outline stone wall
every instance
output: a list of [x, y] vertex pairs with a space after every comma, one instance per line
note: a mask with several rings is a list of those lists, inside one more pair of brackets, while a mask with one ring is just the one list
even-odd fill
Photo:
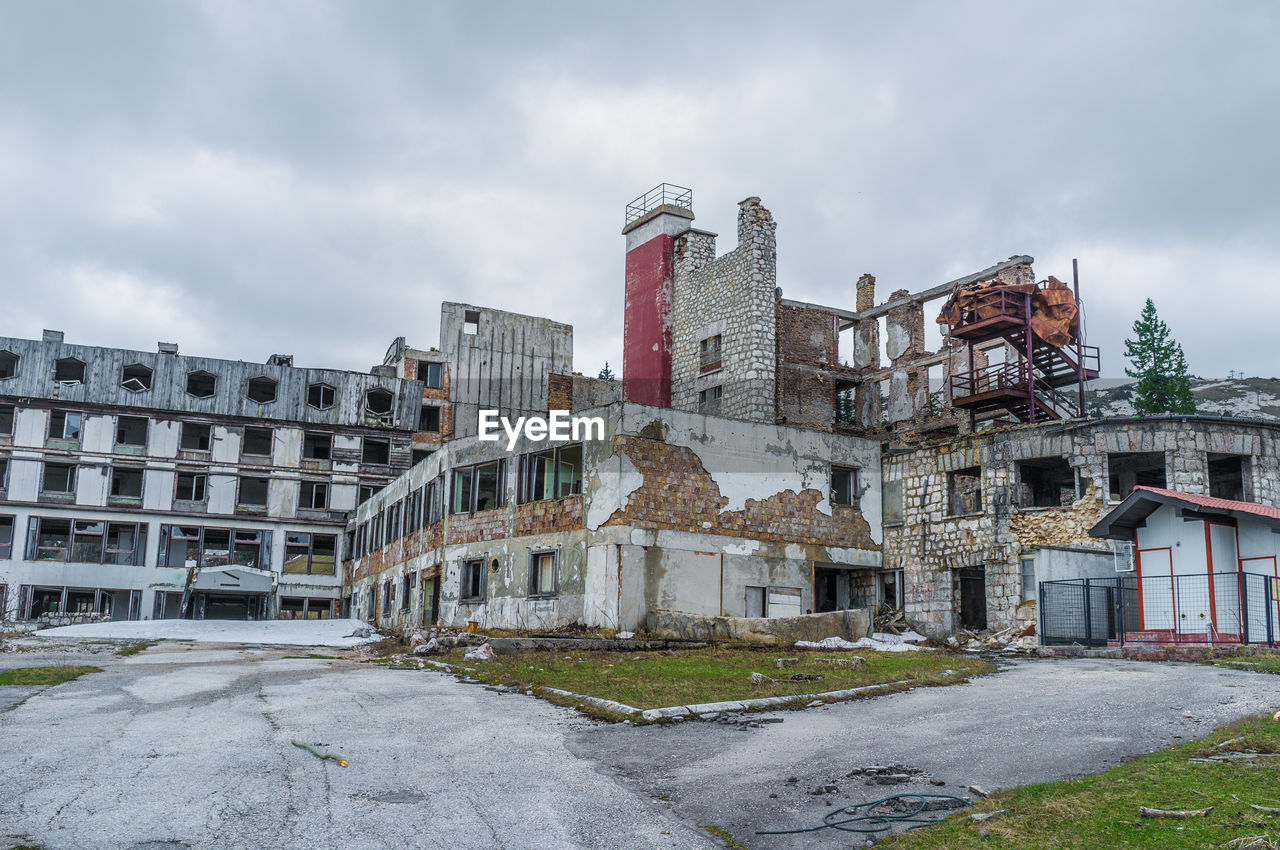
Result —
[[853, 641], [870, 635], [874, 609], [864, 608], [789, 617], [761, 618], [706, 616], [660, 609], [651, 610], [647, 615], [645, 629], [649, 637], [706, 641], [733, 641], [770, 644], [790, 647], [800, 640], [817, 641], [834, 636]]
[[[721, 387], [718, 415], [761, 422], [775, 421], [777, 304], [776, 299], [776, 226], [771, 214], [754, 196], [741, 202], [738, 217], [738, 247], [723, 256], [714, 259], [715, 235], [690, 229], [675, 239], [675, 270], [672, 304], [672, 408], [698, 412], [700, 391]], [[722, 338], [721, 367], [704, 373], [700, 367], [699, 347], [702, 340], [718, 335]]]
[[785, 424], [831, 431], [834, 423], [835, 397], [835, 382], [829, 370], [838, 365], [839, 357], [835, 315], [829, 311], [779, 304], [777, 308], [778, 325], [777, 338], [778, 352], [777, 401], [779, 421]]

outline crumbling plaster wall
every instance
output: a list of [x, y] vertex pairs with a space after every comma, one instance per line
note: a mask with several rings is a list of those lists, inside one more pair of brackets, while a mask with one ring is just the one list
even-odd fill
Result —
[[[719, 415], [761, 422], [775, 421], [777, 304], [776, 299], [776, 223], [757, 197], [750, 197], [740, 203], [738, 217], [738, 247], [723, 256], [715, 258], [715, 235], [691, 229], [676, 238], [672, 306], [672, 408], [697, 411], [700, 391], [722, 386]], [[719, 334], [722, 339], [721, 368], [704, 374], [700, 369], [699, 348], [701, 340]]]
[[[904, 570], [905, 613], [916, 626], [930, 635], [947, 634], [960, 627], [956, 570], [977, 565], [985, 568], [989, 628], [1023, 628], [1036, 622], [1035, 604], [1022, 601], [1020, 559], [1040, 546], [1069, 547], [1110, 554], [1111, 544], [1087, 536], [1106, 508], [1107, 453], [1165, 452], [1167, 487], [1195, 494], [1208, 494], [1207, 451], [1252, 455], [1250, 484], [1259, 501], [1276, 504], [1277, 439], [1280, 429], [1266, 424], [1237, 423], [1192, 417], [1165, 417], [1154, 419], [1032, 425], [980, 432], [884, 455], [884, 485], [896, 512], [885, 528], [884, 567]], [[1079, 497], [1070, 507], [1025, 509], [1017, 506], [1018, 460], [1064, 457], [1075, 471]], [[982, 510], [953, 516], [948, 503], [948, 474], [974, 466], [981, 468]]]

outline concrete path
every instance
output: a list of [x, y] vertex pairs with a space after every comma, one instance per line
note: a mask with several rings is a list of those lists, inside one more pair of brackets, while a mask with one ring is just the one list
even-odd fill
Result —
[[[857, 845], [856, 836], [824, 834], [775, 838], [754, 836], [755, 829], [813, 826], [829, 808], [898, 791], [847, 778], [850, 768], [897, 761], [926, 772], [903, 790], [959, 790], [966, 785], [1008, 786], [1094, 771], [1133, 755], [1205, 733], [1226, 720], [1280, 707], [1280, 677], [1201, 666], [1101, 660], [1022, 661], [969, 685], [923, 690], [778, 716], [785, 722], [742, 730], [694, 721], [661, 728], [597, 724], [533, 698], [491, 691], [433, 672], [399, 671], [346, 661], [286, 658], [287, 651], [166, 643], [133, 657], [63, 654], [60, 663], [97, 663], [105, 672], [0, 702], [0, 847], [23, 840], [47, 848], [195, 847], [416, 848], [672, 848], [717, 846], [698, 825], [717, 824], [754, 849]], [[291, 737], [318, 743], [350, 760], [346, 770], [289, 745]], [[25, 653], [0, 656], [0, 667], [26, 666], [37, 659]], [[831, 783], [839, 793], [811, 795], [809, 791]], [[929, 775], [947, 780], [942, 789], [927, 785]]]

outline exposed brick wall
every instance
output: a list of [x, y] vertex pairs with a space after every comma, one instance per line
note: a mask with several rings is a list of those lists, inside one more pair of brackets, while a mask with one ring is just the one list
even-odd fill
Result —
[[572, 410], [573, 400], [573, 376], [553, 373], [547, 376], [548, 386], [548, 410]]
[[643, 475], [643, 485], [629, 496], [627, 507], [615, 513], [606, 524], [747, 537], [763, 540], [876, 550], [880, 547], [871, 538], [869, 525], [858, 508], [838, 506], [830, 516], [816, 509], [823, 496], [818, 490], [783, 491], [763, 500], [747, 499], [742, 511], [723, 511], [728, 501], [694, 452], [688, 448], [640, 437], [620, 436], [615, 443]]
[[781, 422], [794, 426], [831, 430], [834, 424], [835, 386], [834, 376], [829, 370], [838, 363], [838, 342], [835, 314], [822, 310], [789, 306], [778, 303], [777, 310], [778, 369], [777, 375], [778, 417]]
[[583, 497], [579, 495], [555, 500], [542, 501], [516, 506], [514, 512], [514, 536], [524, 536], [574, 530], [584, 528], [583, 509]]

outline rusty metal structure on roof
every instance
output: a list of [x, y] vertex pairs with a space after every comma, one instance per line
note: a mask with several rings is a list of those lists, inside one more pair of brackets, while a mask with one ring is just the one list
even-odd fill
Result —
[[[957, 287], [943, 307], [937, 321], [948, 329], [948, 343], [967, 347], [968, 370], [950, 375], [950, 394], [953, 407], [968, 411], [972, 423], [981, 415], [1005, 413], [1024, 423], [1081, 417], [1084, 407], [1084, 382], [1099, 376], [1100, 360], [1098, 347], [1084, 345], [1077, 281], [1073, 288], [1052, 276], [1042, 283], [1016, 282], [995, 278]], [[1005, 355], [1003, 362], [979, 362], [978, 349], [993, 342], [1003, 342]], [[1074, 384], [1078, 393], [1073, 397], [1062, 390]]]

